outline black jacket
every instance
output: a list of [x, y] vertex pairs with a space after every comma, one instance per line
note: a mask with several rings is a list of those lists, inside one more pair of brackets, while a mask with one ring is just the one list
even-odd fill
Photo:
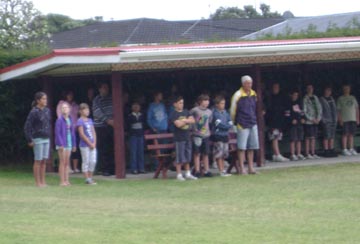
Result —
[[280, 92], [279, 94], [272, 94], [267, 97], [264, 102], [265, 107], [266, 111], [265, 117], [266, 125], [270, 128], [274, 128], [281, 129], [284, 127], [284, 123], [285, 119], [284, 120], [285, 105], [285, 101], [286, 101]]
[[131, 113], [128, 115], [127, 122], [129, 133], [132, 136], [143, 136], [144, 134], [144, 117], [142, 113], [139, 113], [137, 117], [134, 113]]
[[51, 114], [50, 110], [46, 107], [42, 109], [37, 108], [39, 107], [34, 107], [30, 112], [25, 123], [24, 127], [24, 131], [26, 139], [29, 143], [35, 138], [50, 138], [51, 132], [51, 128], [50, 124], [51, 118]]

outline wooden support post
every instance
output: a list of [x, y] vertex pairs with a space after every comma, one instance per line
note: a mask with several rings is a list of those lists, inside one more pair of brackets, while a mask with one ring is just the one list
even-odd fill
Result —
[[261, 69], [259, 65], [254, 65], [253, 68], [253, 76], [255, 88], [257, 95], [257, 122], [258, 126], [259, 146], [259, 150], [258, 150], [256, 162], [257, 162], [257, 166], [260, 167], [264, 166], [265, 162], [265, 126], [263, 112], [263, 97], [262, 93], [261, 74]]
[[115, 168], [115, 172], [116, 178], [120, 179], [124, 179], [126, 176], [126, 168], [125, 147], [125, 143], [124, 120], [124, 114], [123, 95], [122, 97], [123, 90], [122, 81], [122, 77], [121, 73], [117, 72], [112, 72], [112, 97], [113, 103], [114, 125], [114, 152]]
[[[47, 95], [48, 107], [53, 115], [55, 110], [55, 109], [53, 101], [53, 84], [50, 78], [45, 76], [44, 77], [40, 77], [40, 82], [42, 87], [43, 93], [44, 91]], [[50, 144], [50, 148], [49, 161], [48, 159], [47, 164], [46, 168], [47, 172], [54, 172], [53, 152], [54, 146], [54, 126], [55, 118], [51, 117], [51, 121], [50, 123], [51, 129]]]

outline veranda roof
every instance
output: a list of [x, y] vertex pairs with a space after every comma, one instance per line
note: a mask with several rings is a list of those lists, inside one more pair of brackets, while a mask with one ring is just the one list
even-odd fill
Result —
[[254, 64], [265, 65], [273, 65], [295, 63], [347, 61], [360, 60], [360, 37], [342, 37], [338, 38], [305, 39], [297, 40], [256, 41], [190, 44], [114, 47], [110, 48], [82, 48], [53, 50], [50, 54], [23, 62], [0, 70], [0, 81], [35, 78], [41, 76], [68, 76], [111, 73], [115, 71], [128, 72], [134, 72], [154, 70], [164, 70], [175, 69], [238, 66], [249, 66]]

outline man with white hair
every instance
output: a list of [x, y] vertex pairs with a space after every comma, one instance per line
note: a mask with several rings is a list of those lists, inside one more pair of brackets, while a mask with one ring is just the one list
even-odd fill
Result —
[[237, 141], [238, 157], [240, 165], [241, 174], [247, 174], [247, 173], [244, 169], [245, 153], [246, 151], [248, 163], [248, 174], [256, 174], [253, 166], [254, 154], [254, 150], [259, 149], [259, 144], [257, 123], [256, 108], [257, 97], [256, 93], [252, 88], [252, 84], [253, 82], [250, 76], [246, 75], [241, 78], [242, 83], [242, 87], [233, 95], [231, 102], [231, 117], [233, 122], [237, 129]]

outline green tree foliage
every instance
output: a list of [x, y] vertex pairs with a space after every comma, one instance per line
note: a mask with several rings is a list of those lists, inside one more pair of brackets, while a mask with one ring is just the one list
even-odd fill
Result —
[[216, 10], [214, 14], [210, 15], [210, 19], [218, 20], [220, 19], [241, 18], [266, 18], [281, 17], [281, 15], [277, 12], [271, 12], [271, 8], [270, 6], [265, 4], [261, 4], [260, 7], [261, 13], [260, 13], [251, 5], [247, 5], [243, 6], [243, 9], [236, 7], [221, 7]]
[[47, 35], [47, 29], [46, 24], [41, 17], [40, 12], [34, 8], [34, 4], [30, 1], [22, 0], [0, 0], [0, 48], [15, 48], [19, 49], [23, 48], [27, 48], [34, 45], [39, 46], [43, 45], [46, 41]]
[[67, 16], [59, 14], [49, 14], [47, 15], [42, 17], [46, 22], [47, 24], [49, 33], [55, 33], [65, 31], [79, 27], [103, 21], [103, 17], [99, 16], [97, 16], [93, 18], [82, 20], [75, 20]]

